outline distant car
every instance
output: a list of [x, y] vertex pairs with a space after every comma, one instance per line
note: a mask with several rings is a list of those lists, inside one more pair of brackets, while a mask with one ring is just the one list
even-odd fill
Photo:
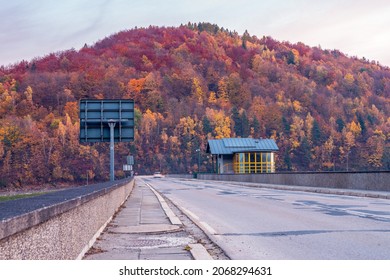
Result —
[[165, 176], [160, 173], [162, 172], [155, 172], [153, 175], [154, 178], [162, 178]]

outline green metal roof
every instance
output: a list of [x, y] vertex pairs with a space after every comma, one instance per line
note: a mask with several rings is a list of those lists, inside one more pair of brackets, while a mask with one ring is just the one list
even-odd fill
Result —
[[231, 154], [241, 152], [269, 151], [277, 151], [279, 150], [274, 140], [272, 139], [264, 139], [242, 138], [226, 138], [220, 139], [208, 140], [207, 152], [213, 154]]

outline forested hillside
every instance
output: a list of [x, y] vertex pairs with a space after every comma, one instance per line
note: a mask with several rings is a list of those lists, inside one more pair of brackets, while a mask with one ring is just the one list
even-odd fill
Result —
[[390, 70], [378, 63], [347, 56], [340, 51], [278, 41], [269, 37], [258, 38], [247, 33], [241, 35], [208, 23], [190, 24], [176, 28], [158, 27], [138, 28], [117, 33], [79, 51], [69, 50], [0, 68], [0, 187], [22, 187], [35, 184], [68, 182], [85, 183], [87, 176], [91, 180], [104, 180], [108, 178], [109, 153], [108, 144], [79, 145], [78, 100], [82, 98], [130, 98], [136, 101], [136, 138], [134, 143], [122, 143], [116, 146], [117, 176], [123, 176], [121, 169], [129, 152], [135, 156], [135, 171], [142, 174], [159, 170], [171, 173], [198, 171], [196, 149], [201, 148], [201, 172], [209, 171], [211, 167], [205, 151], [207, 139], [229, 137], [274, 138], [280, 148], [277, 160], [277, 170], [390, 170]]

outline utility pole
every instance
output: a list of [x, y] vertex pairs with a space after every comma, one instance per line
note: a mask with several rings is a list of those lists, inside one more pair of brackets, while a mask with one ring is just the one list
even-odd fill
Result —
[[200, 160], [201, 162], [200, 157], [200, 150], [201, 152], [200, 148], [195, 151], [198, 152], [198, 174], [200, 171]]

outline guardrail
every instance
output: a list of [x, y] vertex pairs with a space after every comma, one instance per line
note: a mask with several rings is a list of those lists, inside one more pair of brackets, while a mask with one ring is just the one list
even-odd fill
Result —
[[121, 181], [110, 182], [68, 189], [34, 197], [4, 202], [0, 202], [0, 259], [7, 260], [14, 259], [21, 260], [28, 259], [32, 260], [47, 259], [81, 259], [88, 250], [119, 208], [129, 196], [134, 185], [134, 180], [119, 180]]

